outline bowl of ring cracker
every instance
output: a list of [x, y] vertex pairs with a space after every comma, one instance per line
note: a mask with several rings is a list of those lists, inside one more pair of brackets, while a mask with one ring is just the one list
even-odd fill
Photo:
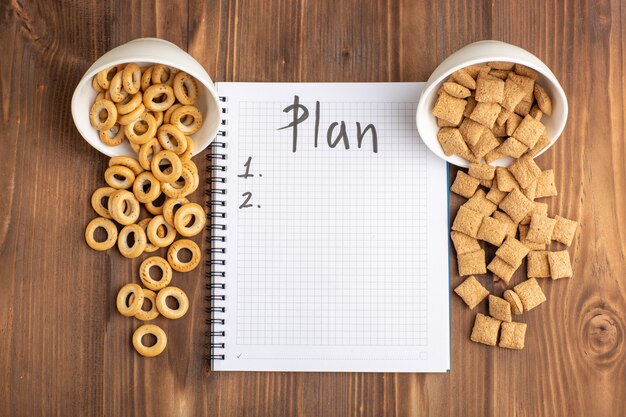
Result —
[[[200, 180], [198, 168], [193, 159], [209, 145], [217, 133], [221, 114], [218, 98], [210, 77], [196, 60], [172, 43], [155, 38], [143, 38], [126, 43], [106, 53], [87, 70], [76, 89], [72, 101], [72, 114], [77, 128], [85, 140], [110, 158], [102, 176], [102, 183], [91, 195], [92, 217], [84, 229], [85, 244], [96, 252], [117, 251], [122, 257], [141, 261], [138, 271], [139, 283], [129, 275], [126, 283], [118, 290], [115, 302], [118, 313], [138, 323], [131, 340], [137, 353], [145, 357], [155, 357], [164, 352], [168, 343], [166, 328], [161, 327], [165, 321], [182, 319], [190, 307], [189, 297], [177, 283], [180, 276], [197, 268], [201, 263], [202, 253], [198, 242], [207, 223], [205, 208], [193, 200], [202, 198], [198, 191]], [[144, 335], [152, 335], [156, 342], [150, 345], [144, 343]]]
[[427, 81], [419, 101], [416, 113], [416, 122], [421, 138], [433, 153], [450, 163], [463, 167], [483, 161], [489, 165], [507, 166], [523, 155], [538, 156], [549, 148], [558, 138], [564, 129], [568, 112], [568, 104], [564, 90], [551, 70], [535, 55], [517, 46], [498, 41], [489, 40], [469, 44], [451, 55], [438, 66]]
[[91, 145], [108, 156], [136, 156], [142, 146], [152, 139], [161, 136], [180, 142], [186, 141], [192, 145], [194, 154], [199, 153], [209, 145], [218, 132], [220, 121], [220, 107], [218, 97], [212, 81], [205, 69], [194, 58], [172, 43], [158, 38], [140, 38], [117, 47], [102, 55], [85, 73], [74, 91], [71, 106], [74, 122], [82, 137]]

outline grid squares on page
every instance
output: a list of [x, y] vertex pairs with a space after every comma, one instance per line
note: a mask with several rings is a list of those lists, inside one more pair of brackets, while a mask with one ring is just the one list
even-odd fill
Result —
[[[415, 103], [322, 103], [318, 148], [313, 147], [315, 102], [302, 102], [310, 111], [310, 120], [298, 126], [298, 145], [296, 153], [292, 152], [291, 129], [280, 132], [276, 128], [289, 123], [289, 117], [278, 111], [293, 103], [240, 102], [238, 134], [238, 159], [233, 169], [242, 174], [248, 157], [252, 156], [250, 172], [256, 176], [247, 179], [237, 178], [235, 192], [237, 196], [250, 191], [252, 207], [237, 210], [237, 313], [236, 342], [242, 345], [292, 345], [427, 346], [427, 229], [426, 202], [418, 198], [427, 185], [426, 149], [417, 136], [414, 123]], [[350, 149], [346, 151], [341, 144], [331, 150], [326, 143], [326, 128], [334, 119], [329, 115], [341, 115], [349, 132]], [[355, 121], [374, 124], [378, 132], [378, 154], [373, 154], [371, 140], [367, 135], [361, 150], [356, 147]]]

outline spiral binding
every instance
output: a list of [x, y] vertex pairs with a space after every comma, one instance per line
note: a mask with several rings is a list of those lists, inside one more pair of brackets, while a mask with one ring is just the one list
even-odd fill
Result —
[[210, 247], [206, 250], [208, 257], [206, 264], [210, 269], [206, 274], [208, 295], [205, 297], [208, 305], [205, 309], [209, 316], [205, 323], [210, 327], [206, 334], [209, 339], [207, 346], [209, 350], [207, 357], [210, 363], [215, 360], [225, 360], [224, 330], [226, 309], [225, 305], [226, 297], [225, 293], [226, 287], [226, 234], [227, 227], [225, 221], [227, 216], [225, 211], [226, 203], [225, 196], [227, 192], [225, 186], [227, 181], [223, 174], [226, 170], [227, 150], [227, 132], [226, 127], [228, 123], [226, 117], [228, 113], [226, 97], [219, 97], [222, 108], [222, 129], [212, 144], [210, 153], [206, 157], [208, 164], [207, 171], [209, 175], [206, 183], [207, 206], [209, 214], [206, 228], [208, 233], [207, 241]]

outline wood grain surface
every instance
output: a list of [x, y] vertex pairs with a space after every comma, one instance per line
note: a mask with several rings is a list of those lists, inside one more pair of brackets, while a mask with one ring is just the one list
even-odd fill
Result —
[[[273, 0], [259, 1], [54, 1], [0, 0], [0, 416], [294, 416], [626, 416], [626, 201], [625, 88], [626, 4], [618, 0], [539, 0], [507, 2], [470, 0], [394, 1]], [[83, 141], [73, 124], [70, 112], [71, 93], [85, 70], [105, 51], [142, 35], [170, 39], [197, 58], [217, 81], [423, 81], [448, 54], [468, 43], [489, 38], [515, 43], [542, 58], [560, 80], [569, 98], [570, 114], [565, 132], [553, 148], [537, 160], [541, 167], [555, 169], [559, 196], [552, 199], [550, 212], [579, 220], [582, 226], [570, 250], [576, 277], [566, 282], [541, 282], [549, 302], [521, 317], [529, 326], [525, 350], [518, 352], [491, 348], [468, 341], [474, 316], [456, 296], [452, 297], [452, 372], [448, 374], [294, 373], [209, 373], [202, 357], [205, 352], [204, 273], [200, 269], [175, 279], [190, 296], [191, 310], [181, 321], [159, 321], [170, 337], [167, 351], [156, 359], [144, 359], [135, 354], [129, 340], [136, 323], [117, 314], [113, 300], [121, 284], [137, 280], [138, 261], [125, 260], [115, 251], [100, 253], [89, 250], [83, 239], [84, 227], [94, 215], [89, 202], [91, 192], [102, 185], [106, 158]], [[452, 197], [452, 214], [462, 201]], [[461, 280], [453, 274], [453, 286]]]

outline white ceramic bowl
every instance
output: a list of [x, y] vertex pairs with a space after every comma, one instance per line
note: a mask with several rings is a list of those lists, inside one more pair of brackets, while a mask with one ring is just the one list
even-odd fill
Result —
[[[537, 81], [546, 91], [552, 99], [553, 109], [551, 116], [544, 115], [541, 120], [546, 126], [550, 144], [537, 155], [539, 155], [551, 147], [561, 134], [565, 126], [568, 113], [568, 103], [563, 89], [555, 76], [551, 71], [539, 58], [527, 51], [516, 46], [495, 40], [486, 40], [470, 44], [453, 53], [440, 64], [431, 75], [423, 88], [416, 112], [416, 123], [421, 138], [431, 151], [441, 158], [452, 164], [463, 167], [467, 167], [469, 162], [458, 156], [445, 156], [436, 136], [439, 129], [432, 113], [438, 90], [445, 80], [454, 72], [466, 66], [492, 61], [504, 61], [522, 64], [537, 71], [540, 75]], [[494, 161], [492, 165], [507, 166], [513, 161], [508, 156]]]
[[217, 93], [210, 77], [203, 67], [191, 56], [174, 44], [164, 40], [155, 38], [140, 38], [119, 46], [106, 53], [95, 62], [84, 74], [74, 92], [71, 104], [72, 116], [77, 129], [86, 141], [101, 152], [109, 156], [116, 156], [125, 155], [134, 156], [135, 155], [127, 140], [115, 147], [107, 146], [100, 141], [98, 133], [91, 125], [89, 119], [89, 113], [97, 93], [91, 86], [92, 77], [103, 69], [119, 64], [134, 62], [140, 65], [162, 64], [179, 69], [193, 76], [199, 83], [199, 93], [196, 105], [203, 115], [203, 125], [199, 131], [190, 136], [194, 139], [195, 150], [194, 154], [199, 154], [212, 142], [218, 131], [221, 120], [221, 112]]

